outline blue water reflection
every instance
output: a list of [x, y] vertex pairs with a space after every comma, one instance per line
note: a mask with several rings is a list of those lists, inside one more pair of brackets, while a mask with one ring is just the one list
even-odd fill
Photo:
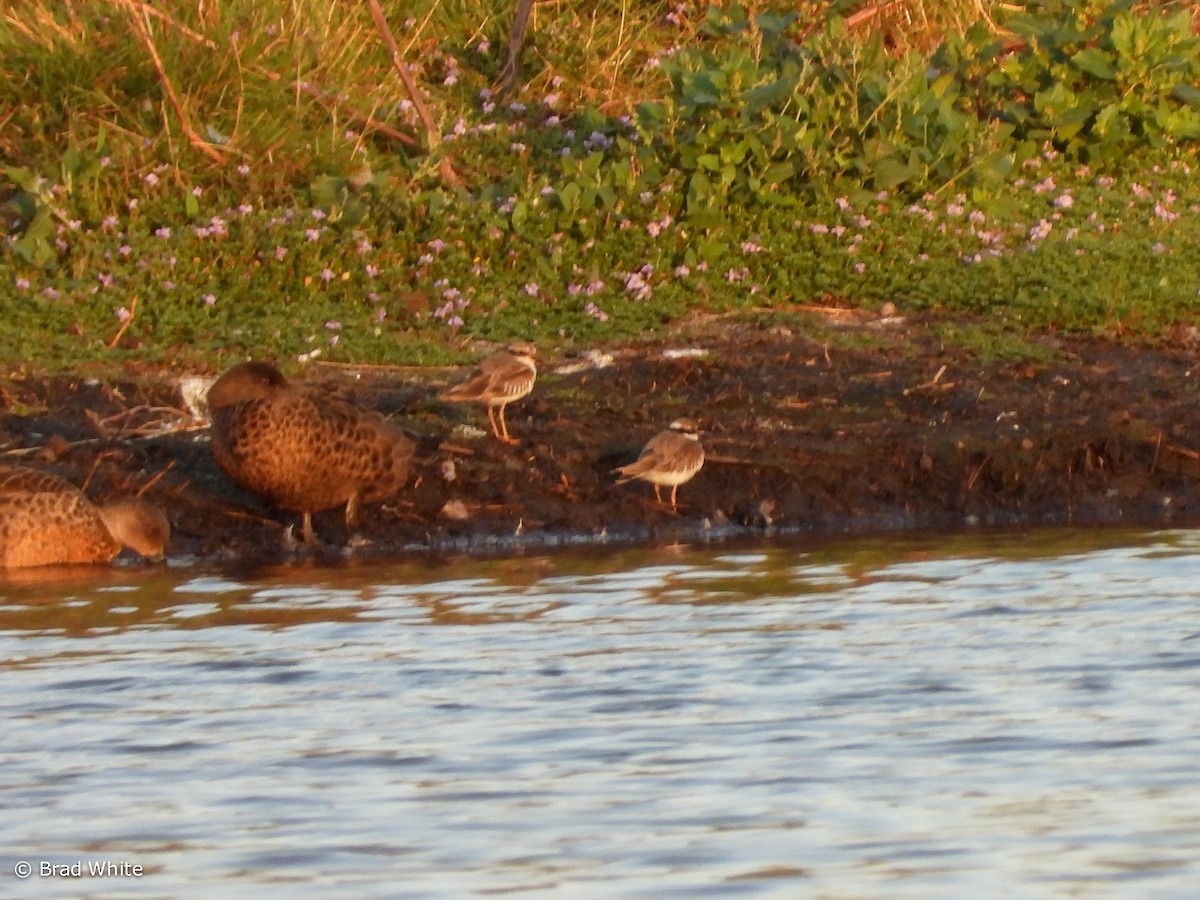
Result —
[[[249, 576], [194, 569], [113, 572], [96, 581], [0, 582], [0, 701], [5, 729], [0, 749], [0, 888], [8, 895], [194, 895], [229, 889], [306, 895], [443, 896], [505, 891], [552, 895], [1002, 896], [1189, 896], [1200, 876], [1200, 642], [1200, 537], [1175, 532], [858, 541], [852, 544], [715, 553], [666, 548], [635, 553], [274, 570]], [[102, 880], [39, 876], [37, 862], [136, 862], [144, 876]], [[34, 861], [36, 873], [19, 883], [12, 871], [19, 860]]]

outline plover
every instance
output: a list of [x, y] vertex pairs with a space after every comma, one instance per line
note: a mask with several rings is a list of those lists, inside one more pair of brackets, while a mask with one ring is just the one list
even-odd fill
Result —
[[691, 419], [679, 419], [670, 424], [669, 429], [658, 434], [645, 445], [636, 462], [612, 470], [624, 476], [616, 483], [621, 484], [636, 478], [653, 484], [657, 501], [663, 503], [660, 490], [663, 486], [671, 486], [670, 502], [672, 509], [676, 509], [676, 495], [678, 486], [690, 480], [702, 467], [704, 460], [704, 450], [700, 443], [696, 424]]
[[[517, 440], [509, 436], [505, 419], [505, 407], [510, 403], [526, 396], [532, 391], [537, 373], [535, 360], [536, 348], [530, 343], [521, 342], [511, 345], [507, 349], [485, 359], [467, 379], [440, 395], [440, 400], [455, 402], [475, 402], [486, 404], [490, 426], [496, 438], [508, 444], [516, 444]], [[497, 426], [497, 409], [499, 422]]]
[[212, 420], [212, 450], [219, 467], [235, 482], [277, 507], [302, 514], [304, 540], [313, 544], [312, 513], [344, 504], [347, 527], [356, 525], [358, 504], [385, 499], [397, 493], [406, 481], [416, 446], [400, 428], [377, 413], [289, 382], [275, 366], [258, 360], [234, 365], [213, 384], [206, 396]]

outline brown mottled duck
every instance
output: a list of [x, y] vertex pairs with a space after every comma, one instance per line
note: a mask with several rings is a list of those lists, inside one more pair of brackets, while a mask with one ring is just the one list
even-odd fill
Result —
[[125, 546], [146, 557], [161, 557], [170, 536], [170, 525], [162, 511], [147, 501], [134, 497], [119, 498], [102, 504], [95, 504], [70, 482], [56, 475], [24, 466], [0, 465], [0, 566], [11, 568], [63, 564], [111, 562]]
[[344, 504], [347, 527], [356, 525], [358, 503], [385, 499], [397, 493], [406, 481], [416, 447], [402, 430], [376, 413], [289, 382], [275, 366], [258, 360], [234, 365], [210, 387], [207, 400], [212, 420], [212, 451], [219, 466], [232, 480], [274, 506], [302, 514], [304, 541], [315, 542], [311, 514]]

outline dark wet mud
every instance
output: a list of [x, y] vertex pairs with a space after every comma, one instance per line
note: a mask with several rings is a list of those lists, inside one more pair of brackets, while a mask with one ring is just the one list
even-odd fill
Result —
[[[142, 490], [166, 511], [174, 529], [171, 557], [272, 562], [297, 556], [383, 558], [418, 552], [510, 553], [530, 548], [736, 538], [783, 533], [820, 535], [905, 530], [954, 530], [993, 526], [1186, 525], [1200, 521], [1200, 391], [1191, 348], [1040, 334], [1020, 361], [984, 361], [970, 350], [943, 342], [944, 322], [833, 312], [829, 315], [698, 321], [663, 339], [594, 348], [589, 354], [543, 359], [534, 394], [508, 408], [508, 425], [519, 443], [511, 448], [489, 437], [483, 408], [440, 403], [436, 395], [462, 371], [311, 365], [298, 377], [398, 419], [418, 441], [417, 461], [407, 488], [391, 501], [364, 506], [356, 533], [349, 532], [339, 509], [318, 513], [313, 520], [324, 546], [304, 549], [291, 540], [299, 516], [269, 507], [229, 482], [212, 461], [205, 422], [187, 407], [178, 372], [138, 373], [136, 378], [98, 381], [79, 375], [0, 382], [0, 461], [31, 464], [65, 475], [98, 501], [116, 492]], [[649, 484], [616, 485], [611, 469], [633, 460], [647, 439], [685, 414], [699, 420], [708, 457], [702, 472], [680, 488], [677, 512], [657, 503]]]

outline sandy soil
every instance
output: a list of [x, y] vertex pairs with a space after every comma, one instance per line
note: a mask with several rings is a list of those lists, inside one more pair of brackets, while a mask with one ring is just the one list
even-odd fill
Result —
[[[399, 419], [419, 441], [418, 461], [408, 487], [392, 501], [365, 507], [357, 534], [351, 536], [338, 509], [320, 513], [313, 519], [325, 546], [303, 549], [289, 540], [297, 515], [269, 508], [228, 481], [211, 459], [205, 422], [190, 413], [181, 394], [180, 373], [139, 371], [127, 381], [95, 381], [77, 375], [0, 383], [0, 461], [30, 463], [68, 476], [99, 501], [118, 491], [143, 490], [166, 510], [174, 528], [170, 556], [269, 561], [299, 556], [376, 558], [426, 551], [508, 553], [525, 548], [735, 538], [773, 533], [826, 534], [1012, 526], [1129, 524], [1180, 525], [1200, 522], [1200, 388], [1190, 348], [1168, 342], [1152, 347], [1050, 334], [1034, 338], [1040, 362], [984, 363], [964, 349], [941, 345], [937, 321], [832, 311], [810, 319], [695, 322], [662, 339], [596, 348], [585, 356], [544, 359], [535, 393], [509, 408], [509, 427], [521, 443], [510, 448], [484, 435], [486, 418], [481, 408], [440, 403], [435, 395], [462, 371], [311, 365], [303, 377]], [[612, 468], [632, 460], [646, 440], [682, 414], [700, 419], [708, 459], [701, 473], [680, 489], [677, 513], [657, 504], [649, 484], [616, 485]]]

